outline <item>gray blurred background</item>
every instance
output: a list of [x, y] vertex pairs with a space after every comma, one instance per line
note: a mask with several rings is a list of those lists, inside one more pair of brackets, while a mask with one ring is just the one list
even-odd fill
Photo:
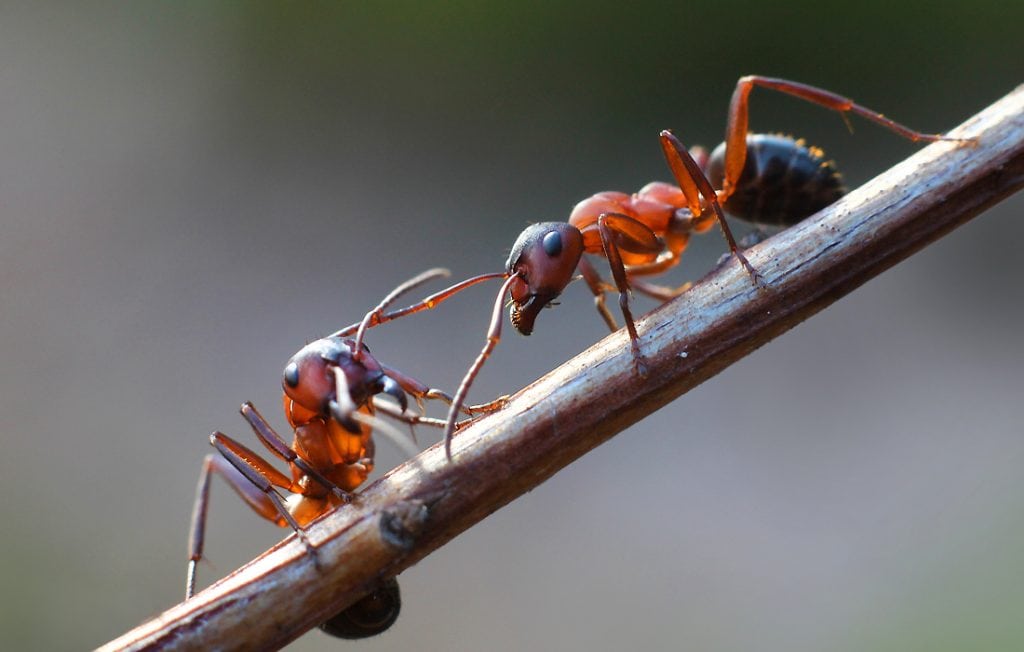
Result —
[[[281, 366], [299, 346], [356, 319], [396, 283], [429, 266], [449, 266], [457, 278], [499, 269], [515, 236], [529, 221], [564, 220], [575, 202], [601, 189], [633, 190], [667, 176], [655, 134], [672, 127], [686, 142], [719, 143], [732, 86], [746, 72], [774, 75], [825, 86], [923, 130], [947, 130], [1023, 81], [1022, 3], [738, 2], [565, 4], [476, 2], [430, 7], [418, 2], [277, 5], [260, 3], [3, 4], [0, 8], [0, 463], [2, 505], [0, 629], [5, 649], [74, 650], [100, 645], [181, 599], [187, 527], [199, 464], [214, 428], [253, 441], [236, 408], [251, 399], [278, 425]], [[359, 649], [1009, 650], [1024, 647], [1024, 352], [1021, 345], [1023, 201], [1004, 203], [623, 434], [402, 575], [405, 609], [394, 629]], [[438, 310], [371, 334], [378, 357], [439, 387], [452, 389], [481, 345], [494, 289], [486, 286]], [[584, 287], [572, 287], [531, 338], [508, 335], [473, 387], [476, 401], [514, 391], [605, 335]], [[915, 146], [860, 120], [851, 137], [838, 116], [759, 90], [752, 103], [752, 128], [796, 133], [827, 149], [854, 187], [916, 150]], [[284, 537], [219, 484], [214, 489], [204, 587]], [[715, 232], [693, 243], [672, 283], [698, 277], [726, 248]], [[293, 645], [297, 651], [349, 648], [314, 631]], [[400, 457], [383, 444], [379, 466], [390, 468]]]

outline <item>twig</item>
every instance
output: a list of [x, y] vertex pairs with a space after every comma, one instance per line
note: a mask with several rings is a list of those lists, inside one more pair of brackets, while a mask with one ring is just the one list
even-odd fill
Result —
[[816, 216], [745, 252], [767, 282], [767, 288], [755, 288], [745, 270], [732, 259], [679, 297], [637, 322], [649, 374], [638, 378], [625, 331], [616, 332], [516, 394], [504, 409], [462, 430], [454, 439], [452, 464], [437, 445], [397, 468], [362, 492], [357, 503], [339, 509], [308, 527], [308, 535], [319, 551], [315, 560], [293, 536], [210, 588], [101, 648], [105, 650], [276, 649], [359, 598], [379, 579], [397, 574], [505, 504], [540, 484], [567, 464], [900, 261], [1024, 186], [1024, 90], [1023, 86], [951, 132], [955, 136], [977, 138], [977, 145], [941, 141], [923, 149]]

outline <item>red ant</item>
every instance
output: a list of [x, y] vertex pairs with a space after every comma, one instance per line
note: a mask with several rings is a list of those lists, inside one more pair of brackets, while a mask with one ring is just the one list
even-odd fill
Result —
[[660, 144], [677, 186], [655, 181], [634, 194], [604, 191], [578, 203], [567, 222], [543, 222], [526, 227], [513, 246], [504, 272], [477, 276], [431, 296], [419, 303], [389, 314], [379, 311], [367, 315], [360, 329], [433, 307], [464, 288], [484, 280], [499, 278], [505, 279], [496, 299], [485, 345], [463, 379], [450, 408], [445, 433], [445, 453], [451, 458], [451, 442], [459, 409], [475, 377], [500, 339], [502, 306], [506, 292], [511, 297], [510, 320], [521, 334], [530, 335], [540, 310], [551, 305], [578, 272], [594, 294], [597, 309], [613, 332], [618, 326], [604, 304], [604, 293], [610, 289], [583, 254], [597, 254], [607, 258], [639, 372], [646, 373], [628, 298], [630, 287], [661, 300], [668, 300], [688, 288], [663, 288], [642, 282], [635, 277], [661, 273], [677, 264], [691, 234], [705, 232], [717, 220], [733, 254], [759, 286], [764, 282], [737, 247], [723, 212], [754, 223], [788, 225], [798, 222], [838, 199], [844, 193], [837, 172], [821, 151], [787, 136], [748, 134], [748, 98], [754, 86], [775, 90], [838, 112], [845, 118], [852, 113], [874, 122], [914, 142], [945, 140], [943, 135], [917, 132], [845, 97], [802, 83], [758, 76], [740, 77], [730, 103], [725, 140], [709, 157], [701, 147], [691, 152], [669, 131], [661, 131]]
[[[419, 402], [426, 398], [453, 402], [449, 396], [378, 362], [362, 342], [362, 331], [355, 342], [336, 333], [306, 345], [292, 357], [284, 369], [282, 385], [285, 414], [295, 436], [289, 447], [251, 403], [243, 403], [241, 413], [263, 445], [274, 455], [290, 465], [290, 478], [255, 452], [221, 432], [214, 432], [209, 439], [219, 454], [210, 454], [204, 459], [192, 515], [186, 599], [194, 595], [197, 563], [202, 559], [211, 474], [219, 474], [258, 515], [282, 527], [290, 526], [315, 559], [315, 550], [302, 529], [317, 517], [352, 500], [351, 492], [364, 482], [373, 468], [374, 448], [373, 429], [401, 439], [402, 435], [374, 415], [376, 407], [411, 423], [432, 422], [414, 415], [406, 415], [409, 394]], [[363, 638], [385, 631], [397, 618], [401, 601], [397, 582], [391, 578], [375, 591], [320, 626], [326, 633], [345, 638]], [[447, 275], [447, 271], [435, 268], [399, 285], [374, 310], [380, 312], [399, 296], [433, 278]], [[401, 411], [389, 410], [371, 400], [381, 393], [395, 398]], [[283, 501], [277, 490], [291, 493]]]

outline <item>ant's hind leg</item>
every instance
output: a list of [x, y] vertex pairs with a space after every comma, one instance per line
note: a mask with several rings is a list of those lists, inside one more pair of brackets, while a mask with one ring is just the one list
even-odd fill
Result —
[[916, 131], [848, 98], [814, 86], [782, 79], [752, 75], [739, 78], [730, 102], [726, 131], [726, 151], [724, 181], [719, 200], [723, 202], [733, 193], [743, 170], [746, 156], [746, 140], [749, 129], [749, 95], [755, 86], [783, 93], [837, 112], [846, 120], [848, 114], [854, 114], [871, 121], [912, 142], [932, 142], [941, 140], [964, 141], [964, 139], [947, 137], [940, 134], [932, 134]]
[[[220, 432], [214, 432], [210, 437], [211, 443], [223, 457], [233, 467], [270, 502], [277, 517], [274, 522], [282, 526], [287, 525], [292, 528], [311, 556], [316, 560], [316, 551], [300, 525], [291, 514], [274, 488], [275, 486], [298, 493], [295, 483], [287, 476], [276, 469], [272, 465], [250, 449]], [[238, 490], [237, 485], [229, 480], [229, 484]], [[239, 492], [247, 502], [246, 493]]]
[[203, 557], [205, 538], [205, 531], [210, 495], [210, 480], [213, 474], [220, 475], [225, 481], [257, 515], [276, 524], [283, 524], [277, 507], [270, 496], [275, 494], [265, 493], [223, 456], [211, 453], [204, 458], [194, 500], [189, 538], [189, 558], [186, 583], [186, 599], [192, 598], [195, 591], [197, 564]]

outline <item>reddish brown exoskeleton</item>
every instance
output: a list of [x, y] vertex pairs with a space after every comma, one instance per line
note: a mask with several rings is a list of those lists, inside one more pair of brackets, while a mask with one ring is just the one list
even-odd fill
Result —
[[[241, 413], [265, 448], [289, 465], [290, 474], [284, 474], [257, 453], [219, 431], [211, 434], [211, 444], [219, 451], [204, 458], [192, 518], [186, 592], [186, 600], [194, 594], [197, 562], [202, 559], [211, 475], [220, 475], [258, 515], [280, 526], [291, 527], [313, 556], [316, 552], [302, 529], [317, 517], [351, 500], [351, 493], [364, 482], [373, 468], [374, 450], [373, 432], [385, 431], [401, 439], [402, 435], [375, 415], [374, 397], [383, 394], [394, 398], [400, 408], [391, 415], [404, 418], [409, 394], [417, 400], [438, 399], [451, 403], [449, 396], [379, 362], [362, 343], [336, 334], [312, 342], [297, 352], [285, 366], [282, 383], [285, 414], [295, 438], [289, 446], [250, 403], [242, 404]], [[396, 620], [400, 606], [398, 583], [390, 578], [371, 594], [321, 625], [325, 632], [345, 638], [364, 638], [384, 631]], [[396, 298], [427, 280], [447, 275], [446, 270], [431, 270], [397, 287], [375, 310], [382, 310]], [[410, 415], [403, 419], [413, 423], [429, 421]]]
[[[448, 457], [457, 414], [475, 377], [501, 337], [501, 308], [507, 292], [511, 300], [510, 319], [520, 334], [529, 335], [541, 310], [550, 305], [579, 273], [594, 294], [597, 309], [611, 330], [617, 329], [615, 320], [604, 304], [604, 293], [613, 287], [619, 292], [619, 304], [630, 338], [638, 371], [645, 374], [638, 334], [629, 305], [631, 287], [664, 301], [682, 292], [688, 286], [665, 288], [644, 283], [639, 277], [662, 273], [677, 264], [692, 234], [706, 231], [717, 221], [733, 255], [759, 285], [763, 281], [738, 248], [723, 213], [756, 223], [787, 225], [798, 222], [838, 199], [844, 193], [836, 170], [820, 151], [790, 137], [748, 134], [748, 98], [754, 86], [776, 90], [846, 115], [855, 113], [917, 143], [947, 139], [943, 135], [917, 132], [845, 97], [811, 86], [787, 80], [747, 75], [739, 80], [730, 103], [725, 140], [710, 156], [700, 147], [690, 151], [669, 131], [660, 132], [661, 147], [677, 185], [654, 181], [635, 193], [601, 192], [577, 204], [567, 222], [543, 222], [526, 227], [513, 246], [504, 271], [472, 278], [397, 312], [370, 314], [363, 327], [433, 307], [464, 288], [495, 277], [505, 279], [495, 301], [486, 344], [466, 374], [453, 400], [445, 430], [445, 444]], [[605, 283], [584, 254], [602, 255], [608, 262], [615, 286]]]

